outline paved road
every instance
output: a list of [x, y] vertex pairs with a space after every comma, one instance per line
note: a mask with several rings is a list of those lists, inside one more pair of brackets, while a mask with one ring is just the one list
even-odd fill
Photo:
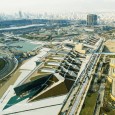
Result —
[[[68, 96], [70, 97], [68, 98], [67, 99], [64, 103], [62, 107], [62, 111], [60, 112], [64, 112], [62, 113], [69, 115], [73, 115], [77, 112], [78, 115], [80, 111], [82, 106], [81, 105], [85, 98], [84, 97], [87, 92], [86, 90], [85, 92], [86, 87], [88, 87], [90, 83], [86, 82], [88, 81], [92, 82], [91, 81], [90, 79], [92, 78], [91, 75], [93, 71], [93, 70], [95, 67], [96, 62], [97, 62], [100, 57], [100, 53], [95, 54], [97, 53], [95, 53], [97, 50], [95, 50], [94, 55], [93, 53], [91, 57], [89, 60], [89, 61], [86, 66], [80, 77], [78, 78], [82, 78], [82, 77], [86, 80], [84, 82], [83, 78], [82, 81], [78, 80], [74, 83], [80, 82], [79, 81], [81, 82], [81, 86], [79, 87], [78, 91], [79, 91], [77, 95], [77, 92], [75, 98], [74, 96], [72, 100], [73, 101], [69, 100], [71, 104], [70, 106], [67, 106], [68, 99], [70, 99], [71, 95], [75, 88], [73, 86], [72, 89], [70, 91]], [[102, 41], [97, 49], [100, 49], [97, 51], [102, 52], [103, 48]], [[66, 105], [66, 110], [65, 108]], [[83, 77], [84, 76], [86, 77]], [[87, 89], [88, 91], [88, 88]]]
[[11, 58], [7, 58], [6, 60], [5, 58], [6, 63], [5, 67], [0, 71], [0, 80], [4, 78], [6, 76], [15, 68], [16, 64], [16, 62], [14, 58], [10, 59]]

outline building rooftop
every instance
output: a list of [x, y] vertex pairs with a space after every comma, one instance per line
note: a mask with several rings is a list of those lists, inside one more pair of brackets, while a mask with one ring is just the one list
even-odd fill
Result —
[[[51, 115], [58, 114], [66, 97], [72, 86], [75, 81], [78, 80], [80, 75], [86, 66], [91, 56], [91, 54], [83, 54], [75, 51], [74, 49], [70, 50], [63, 49], [63, 48], [59, 50], [55, 49], [57, 51], [55, 52], [50, 52], [50, 49], [45, 48], [40, 50], [40, 54], [30, 59], [27, 63], [20, 67], [20, 71], [21, 73], [15, 84], [8, 89], [1, 100], [0, 108], [1, 108], [0, 114], [2, 115], [11, 113], [15, 113], [17, 115], [21, 113], [23, 115], [28, 114], [38, 114], [38, 112], [43, 115], [49, 114]], [[95, 49], [93, 46], [97, 43], [93, 44], [89, 41], [88, 42], [92, 48], [92, 50]], [[35, 61], [41, 62], [41, 63], [37, 65]], [[27, 67], [26, 66], [32, 66], [30, 67], [25, 68]], [[89, 48], [91, 47], [86, 46]]]

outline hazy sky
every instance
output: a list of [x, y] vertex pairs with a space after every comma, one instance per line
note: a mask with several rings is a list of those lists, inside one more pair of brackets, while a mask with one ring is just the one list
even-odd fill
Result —
[[84, 12], [103, 11], [115, 11], [115, 0], [0, 0], [0, 13], [2, 12], [7, 13], [18, 12], [20, 9], [20, 11], [29, 12], [36, 12], [34, 13], [39, 12], [37, 13], [44, 12], [69, 12], [73, 11]]

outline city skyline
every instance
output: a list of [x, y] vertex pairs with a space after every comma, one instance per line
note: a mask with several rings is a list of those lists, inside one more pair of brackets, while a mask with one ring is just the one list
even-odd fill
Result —
[[1, 4], [0, 2], [0, 13], [12, 14], [20, 11], [34, 13], [45, 13], [43, 12], [51, 13], [55, 13], [53, 12], [57, 13], [78, 12], [92, 12], [90, 13], [97, 12], [104, 12], [115, 11], [115, 10], [114, 6], [115, 2], [114, 0], [86, 0], [88, 1], [84, 0], [57, 0], [59, 1], [55, 0], [34, 0], [34, 2], [31, 0], [27, 1], [29, 0], [19, 0], [21, 1], [15, 0], [0, 0]]

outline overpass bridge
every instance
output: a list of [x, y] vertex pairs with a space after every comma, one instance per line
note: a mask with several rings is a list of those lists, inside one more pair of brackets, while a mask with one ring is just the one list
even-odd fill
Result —
[[115, 53], [110, 53], [112, 52], [108, 53], [110, 52], [103, 52], [99, 53], [97, 52], [93, 54], [95, 54], [106, 55], [115, 55]]

